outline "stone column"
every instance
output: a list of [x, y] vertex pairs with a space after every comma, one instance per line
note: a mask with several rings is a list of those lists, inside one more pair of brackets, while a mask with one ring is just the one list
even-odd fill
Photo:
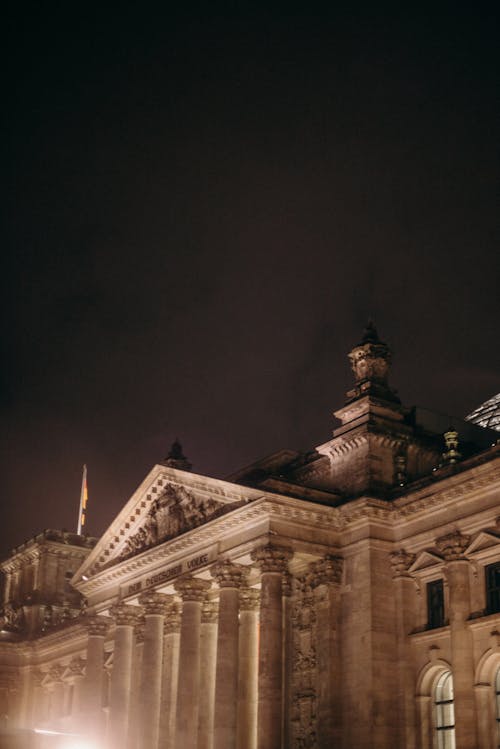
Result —
[[137, 749], [139, 743], [139, 739], [141, 728], [140, 720], [141, 708], [140, 702], [141, 696], [141, 689], [142, 657], [144, 645], [145, 625], [144, 618], [142, 618], [135, 628], [135, 643], [133, 649], [131, 688], [130, 714], [128, 734], [127, 749]]
[[466, 622], [470, 614], [470, 591], [469, 562], [463, 555], [470, 542], [470, 537], [456, 531], [437, 539], [436, 546], [445, 559], [449, 591], [449, 614], [455, 713], [455, 729], [456, 745], [462, 749], [477, 749], [477, 733], [474, 688], [474, 669], [472, 643], [472, 636]]
[[198, 742], [198, 749], [214, 749], [214, 716], [217, 645], [217, 625], [218, 607], [216, 601], [206, 601], [202, 607], [200, 645], [201, 649], [200, 676], [201, 688], [200, 692]]
[[317, 650], [316, 654], [317, 682], [317, 749], [328, 749], [333, 746], [340, 746], [342, 738], [341, 727], [341, 689], [340, 660], [340, 588], [343, 566], [343, 558], [332, 555], [328, 555], [311, 566], [311, 582], [315, 591], [317, 618]]
[[145, 592], [139, 596], [139, 603], [144, 609], [145, 620], [144, 641], [142, 660], [141, 691], [140, 698], [140, 723], [139, 748], [144, 749], [157, 749], [159, 738], [162, 674], [163, 660], [163, 640], [164, 618], [173, 600], [171, 596], [156, 592]]
[[127, 744], [130, 713], [131, 686], [134, 639], [134, 628], [138, 623], [142, 614], [142, 608], [121, 603], [111, 608], [111, 615], [116, 624], [114, 639], [113, 664], [111, 673], [108, 730], [108, 746], [112, 749], [123, 749]]
[[260, 598], [259, 590], [249, 588], [240, 591], [240, 623], [239, 646], [238, 710], [237, 727], [237, 749], [257, 749], [257, 718], [258, 696], [258, 614]]
[[414, 691], [414, 682], [415, 678], [412, 665], [410, 645], [407, 637], [415, 625], [416, 618], [415, 601], [415, 581], [407, 571], [415, 559], [415, 555], [401, 549], [390, 554], [396, 598], [396, 604], [398, 683], [397, 703], [399, 707], [397, 713], [399, 744], [402, 749], [416, 749], [416, 717]]
[[104, 724], [102, 708], [103, 677], [104, 671], [104, 640], [112, 621], [109, 617], [93, 615], [87, 617], [86, 623], [88, 630], [88, 639], [86, 665], [86, 672], [83, 684], [83, 715], [84, 721], [82, 727], [83, 732], [98, 740], [102, 738]]
[[200, 645], [201, 611], [206, 592], [210, 587], [211, 583], [202, 579], [188, 576], [177, 579], [174, 586], [181, 596], [183, 601], [181, 624], [179, 661], [179, 677], [177, 695], [176, 734], [175, 749], [197, 749], [198, 737], [199, 704], [200, 692]]
[[244, 567], [232, 563], [228, 560], [223, 560], [216, 563], [210, 572], [220, 586], [219, 603], [219, 617], [217, 641], [217, 655], [214, 724], [214, 744], [217, 749], [235, 749], [236, 743], [236, 732], [238, 697], [238, 651], [239, 629], [239, 588], [245, 583], [248, 572]]
[[178, 679], [179, 651], [180, 609], [178, 602], [173, 602], [165, 617], [164, 630], [163, 680], [162, 689], [162, 697], [160, 721], [160, 746], [164, 749], [175, 749], [175, 721]]
[[252, 557], [261, 570], [260, 639], [259, 645], [258, 706], [258, 749], [282, 749], [282, 714], [283, 692], [282, 676], [283, 664], [283, 618], [282, 595], [282, 577], [287, 571], [287, 563], [294, 553], [288, 548], [269, 544], [252, 551]]
[[291, 746], [292, 742], [292, 723], [291, 719], [292, 703], [292, 686], [293, 642], [293, 609], [291, 597], [292, 595], [292, 576], [288, 573], [283, 576], [282, 592], [283, 596], [283, 651], [284, 655], [283, 662], [283, 747]]

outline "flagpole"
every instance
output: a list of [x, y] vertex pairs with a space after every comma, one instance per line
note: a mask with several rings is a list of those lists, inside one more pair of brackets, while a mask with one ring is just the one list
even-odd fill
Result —
[[86, 508], [88, 495], [87, 492], [87, 467], [84, 463], [83, 470], [80, 500], [77, 531], [78, 536], [82, 534], [82, 528], [85, 524], [86, 516]]

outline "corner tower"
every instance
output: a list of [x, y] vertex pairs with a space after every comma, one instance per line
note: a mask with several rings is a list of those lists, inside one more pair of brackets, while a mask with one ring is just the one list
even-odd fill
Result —
[[369, 494], [377, 496], [384, 495], [390, 490], [431, 471], [439, 459], [440, 445], [432, 436], [424, 434], [415, 427], [412, 410], [406, 408], [402, 405], [397, 393], [389, 384], [389, 377], [392, 353], [388, 345], [381, 340], [373, 323], [369, 322], [360, 341], [348, 354], [354, 377], [354, 386], [347, 392], [345, 404], [333, 414], [342, 423], [333, 433], [333, 439], [317, 448], [317, 452], [328, 459], [328, 468], [324, 465], [319, 483], [323, 487], [339, 493], [346, 498]]

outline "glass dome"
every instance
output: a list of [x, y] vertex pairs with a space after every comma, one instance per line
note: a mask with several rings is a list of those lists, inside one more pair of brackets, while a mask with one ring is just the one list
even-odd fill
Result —
[[500, 392], [482, 404], [466, 417], [466, 419], [480, 426], [500, 431]]

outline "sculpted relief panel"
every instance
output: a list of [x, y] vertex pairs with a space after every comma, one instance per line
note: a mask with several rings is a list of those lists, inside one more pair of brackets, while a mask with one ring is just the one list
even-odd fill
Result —
[[200, 498], [182, 486], [168, 483], [160, 496], [154, 500], [146, 516], [145, 522], [139, 530], [128, 538], [120, 558], [124, 559], [148, 548], [173, 538], [240, 506], [244, 502], [223, 503], [210, 498]]

